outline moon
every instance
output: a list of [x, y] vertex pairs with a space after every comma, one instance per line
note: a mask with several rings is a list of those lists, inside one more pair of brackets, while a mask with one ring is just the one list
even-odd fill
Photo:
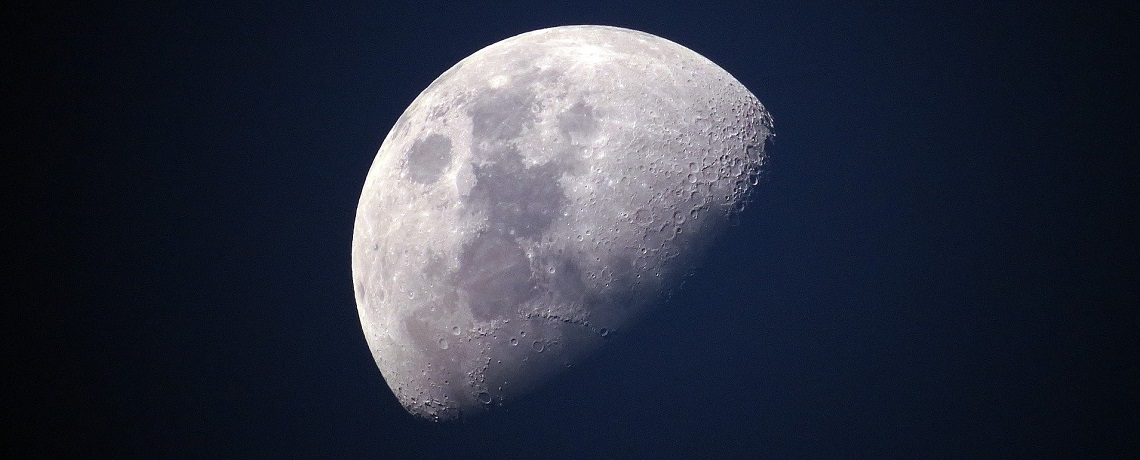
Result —
[[619, 336], [635, 319], [675, 290], [756, 185], [772, 125], [770, 115], [752, 93], [726, 71], [692, 50], [648, 33], [607, 26], [564, 26], [524, 33], [482, 48], [443, 73], [412, 102], [386, 136], [365, 179], [356, 215], [351, 249], [354, 290], [362, 329], [383, 378], [408, 413], [431, 420], [454, 420], [506, 405]]

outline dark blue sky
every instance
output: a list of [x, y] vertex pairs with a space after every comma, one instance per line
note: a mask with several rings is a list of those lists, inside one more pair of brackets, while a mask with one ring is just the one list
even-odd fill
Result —
[[[13, 16], [17, 63], [5, 105], [17, 107], [17, 174], [33, 178], [13, 198], [32, 229], [13, 256], [25, 274], [13, 291], [30, 306], [8, 343], [22, 376], [12, 394], [29, 451], [83, 457], [611, 458], [618, 457], [1004, 458], [1139, 455], [1137, 338], [1135, 206], [1138, 54], [1126, 44], [1140, 28], [1135, 8], [1030, 2], [934, 7], [805, 2], [765, 5], [575, 2], [550, 6], [527, 3], [342, 2], [324, 8], [288, 2], [243, 3], [160, 2], [126, 5], [105, 2], [97, 7], [56, 6]], [[724, 67], [758, 96], [776, 119], [768, 166], [754, 203], [680, 295], [628, 331], [610, 349], [506, 412], [458, 426], [421, 423], [406, 415], [381, 379], [360, 331], [350, 277], [349, 248], [356, 203], [368, 168], [386, 132], [419, 91], [459, 59], [498, 40], [541, 27], [588, 23], [635, 28], [679, 42]]]

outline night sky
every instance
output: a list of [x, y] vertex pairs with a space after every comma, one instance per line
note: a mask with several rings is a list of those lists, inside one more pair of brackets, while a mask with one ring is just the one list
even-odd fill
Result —
[[[279, 2], [102, 2], [7, 12], [17, 70], [5, 70], [5, 101], [16, 139], [9, 171], [20, 185], [8, 198], [19, 217], [5, 226], [21, 230], [8, 257], [17, 264], [4, 340], [14, 376], [5, 409], [22, 435], [13, 446], [26, 453], [83, 458], [663, 458], [975, 458], [1140, 456], [1138, 335], [1136, 205], [1138, 108], [1137, 51], [1125, 45], [1140, 29], [1136, 8], [1032, 2], [933, 7], [801, 2], [742, 7], [706, 2], [617, 5], [613, 2], [519, 3], [332, 2], [327, 6]], [[360, 331], [350, 272], [350, 243], [357, 199], [377, 148], [402, 111], [440, 72], [486, 45], [533, 29], [570, 24], [602, 24], [638, 29], [678, 42], [722, 66], [755, 93], [775, 118], [767, 166], [754, 201], [678, 295], [626, 330], [606, 350], [505, 411], [462, 424], [423, 423], [407, 415], [385, 384]]]

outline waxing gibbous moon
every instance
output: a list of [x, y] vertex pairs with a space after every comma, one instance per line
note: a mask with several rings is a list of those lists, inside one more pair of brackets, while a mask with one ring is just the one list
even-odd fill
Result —
[[757, 182], [772, 119], [754, 95], [722, 68], [685, 47], [648, 33], [606, 26], [568, 26], [532, 31], [495, 43], [467, 57], [441, 75], [410, 104], [386, 137], [367, 175], [358, 206], [352, 244], [352, 273], [361, 326], [376, 362], [392, 392], [411, 414], [434, 420], [456, 419], [508, 403], [611, 340], [620, 340], [621, 329], [676, 288]]

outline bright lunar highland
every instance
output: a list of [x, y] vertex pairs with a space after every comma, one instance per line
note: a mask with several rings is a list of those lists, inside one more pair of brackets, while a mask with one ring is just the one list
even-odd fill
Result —
[[357, 211], [352, 244], [352, 271], [362, 329], [383, 377], [400, 402], [412, 414], [434, 420], [456, 419], [509, 403], [610, 340], [620, 340], [621, 328], [676, 289], [757, 183], [772, 120], [757, 98], [729, 73], [697, 53], [663, 38], [632, 30], [601, 26], [566, 26], [525, 33], [491, 45], [467, 57], [441, 75], [412, 102], [385, 138], [365, 180]]

